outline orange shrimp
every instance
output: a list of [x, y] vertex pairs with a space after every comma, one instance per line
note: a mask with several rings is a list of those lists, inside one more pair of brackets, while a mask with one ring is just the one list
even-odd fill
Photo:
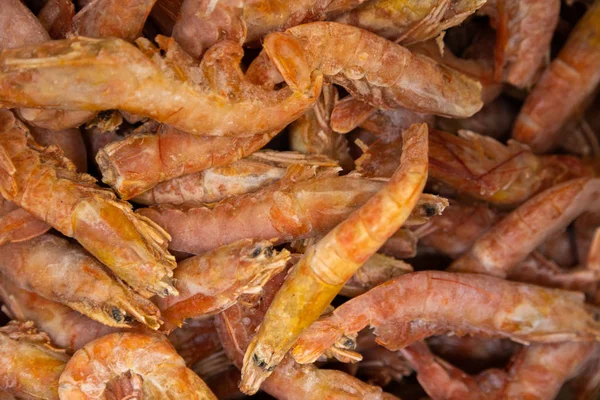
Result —
[[474, 334], [506, 338], [523, 343], [535, 342], [552, 343], [567, 341], [588, 341], [599, 340], [600, 323], [594, 319], [593, 312], [585, 306], [583, 293], [538, 287], [534, 285], [512, 282], [481, 274], [463, 274], [438, 271], [423, 271], [401, 276], [345, 303], [329, 315], [316, 322], [303, 333], [292, 353], [295, 359], [302, 363], [312, 362], [327, 350], [347, 356], [354, 343], [355, 334], [367, 326], [374, 328], [378, 343], [393, 351], [399, 350], [412, 343], [430, 336], [450, 332], [461, 335]]
[[175, 273], [176, 287], [179, 292], [179, 296], [171, 296], [157, 301], [166, 324], [164, 329], [171, 330], [176, 326], [182, 326], [185, 319], [216, 314], [236, 303], [240, 296], [247, 294], [259, 294], [263, 286], [272, 276], [281, 272], [290, 258], [290, 253], [285, 249], [280, 252], [274, 251], [272, 242], [247, 239], [215, 249], [208, 253], [189, 258], [179, 263]]
[[[505, 277], [509, 273], [547, 238], [556, 232], [563, 230], [571, 221], [594, 205], [600, 194], [600, 179], [578, 178], [552, 187], [532, 198], [507, 216], [489, 230], [475, 242], [470, 251], [464, 254], [451, 265], [450, 271], [483, 273], [501, 277]], [[599, 270], [593, 272], [599, 274]]]
[[222, 348], [216, 330], [215, 324], [213, 318], [195, 318], [187, 320], [183, 326], [172, 331], [167, 337], [177, 352], [185, 361], [187, 366], [191, 368], [200, 361]]
[[185, 366], [185, 361], [179, 356], [166, 338], [159, 335], [147, 335], [136, 333], [113, 333], [88, 343], [71, 357], [59, 379], [59, 395], [61, 399], [88, 399], [107, 398], [111, 395], [115, 395], [125, 388], [125, 392], [121, 398], [154, 398], [217, 399], [201, 379]]
[[10, 202], [5, 200], [0, 195], [0, 245], [7, 243], [14, 243], [28, 240], [47, 232], [51, 227], [31, 214], [21, 208]]
[[413, 268], [408, 264], [400, 260], [380, 254], [376, 253], [369, 258], [344, 285], [339, 294], [343, 296], [351, 297], [355, 297], [364, 293], [376, 286], [385, 282], [395, 277], [408, 273], [413, 272]]
[[384, 109], [401, 107], [418, 112], [451, 117], [467, 117], [473, 115], [482, 107], [481, 96], [481, 84], [455, 71], [428, 58], [411, 52], [403, 47], [364, 30], [350, 26], [331, 22], [316, 22], [290, 28], [284, 33], [272, 33], [265, 38], [264, 49], [290, 87], [305, 87], [309, 84], [312, 71], [321, 71], [330, 82], [343, 86], [357, 99]]
[[[335, 174], [339, 169], [338, 164], [325, 156], [315, 155], [304, 155], [293, 152], [280, 152], [268, 150], [263, 150], [242, 159], [223, 166], [211, 168], [201, 172], [181, 176], [158, 184], [151, 189], [132, 199], [135, 203], [147, 205], [170, 204], [200, 204], [217, 202], [226, 198], [255, 191], [277, 181], [285, 176], [287, 170], [295, 165], [305, 165], [314, 168], [317, 174]], [[160, 151], [164, 154], [164, 150]]]
[[59, 378], [69, 358], [63, 351], [52, 346], [47, 335], [37, 331], [31, 322], [21, 323], [14, 321], [0, 329], [0, 389], [4, 390], [20, 399], [36, 399], [59, 400], [58, 392]]
[[21, 288], [41, 295], [48, 299], [62, 303], [106, 325], [117, 327], [129, 327], [131, 319], [135, 319], [153, 329], [158, 329], [161, 323], [159, 310], [152, 302], [136, 294], [105, 272], [103, 266], [80, 247], [56, 236], [50, 235], [43, 235], [25, 242], [4, 245], [0, 254], [0, 272]]
[[166, 249], [169, 236], [160, 228], [148, 220], [133, 213], [128, 203], [118, 201], [113, 193], [97, 186], [92, 176], [74, 173], [75, 167], [64, 157], [59, 149], [54, 147], [43, 148], [33, 141], [24, 126], [8, 111], [0, 109], [0, 144], [2, 155], [0, 165], [0, 192], [5, 197], [66, 235], [75, 238], [82, 246], [141, 294], [145, 296], [156, 294], [163, 296], [176, 293], [171, 281], [175, 260]]
[[70, 354], [82, 347], [87, 343], [104, 335], [118, 331], [120, 329], [102, 324], [68, 307], [54, 301], [46, 299], [34, 293], [20, 289], [16, 284], [8, 280], [4, 275], [0, 274], [0, 298], [4, 304], [2, 311], [12, 319], [22, 321], [32, 321], [51, 338], [52, 342], [64, 349]]
[[[182, 59], [170, 65], [171, 58], [162, 58], [149, 41], [141, 38], [136, 42], [143, 50], [123, 40], [114, 38], [100, 39], [76, 37], [66, 40], [52, 41], [31, 47], [6, 50], [0, 55], [0, 104], [13, 107], [35, 107], [95, 111], [118, 109], [166, 123], [184, 131], [199, 135], [226, 136], [249, 136], [281, 129], [299, 116], [317, 100], [323, 78], [316, 72], [298, 91], [286, 87], [280, 90], [265, 90], [248, 82], [241, 71], [239, 63], [243, 55], [242, 47], [232, 42], [224, 41], [212, 47], [198, 67], [188, 58], [188, 65], [181, 65]], [[173, 42], [170, 47], [177, 48]]]
[[555, 144], [556, 134], [580, 106], [585, 99], [594, 91], [600, 79], [600, 2], [595, 0], [593, 4], [579, 21], [557, 57], [544, 72], [533, 91], [529, 94], [513, 127], [513, 138], [530, 146], [535, 153], [543, 153], [547, 151]]
[[384, 243], [407, 220], [423, 189], [427, 178], [427, 125], [412, 125], [404, 134], [405, 140], [401, 163], [397, 171], [385, 186], [366, 203], [328, 233], [314, 246], [309, 247], [280, 290], [267, 312], [258, 332], [246, 350], [242, 372], [241, 390], [246, 393], [255, 393], [264, 380], [282, 360], [304, 329], [314, 322], [339, 292], [345, 283]]

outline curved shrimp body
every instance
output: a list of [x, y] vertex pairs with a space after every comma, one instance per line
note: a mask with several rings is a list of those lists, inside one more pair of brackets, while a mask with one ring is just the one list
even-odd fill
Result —
[[345, 303], [328, 316], [316, 322], [303, 333], [292, 353], [297, 361], [303, 363], [313, 362], [331, 347], [346, 352], [353, 346], [352, 336], [367, 326], [373, 327], [378, 343], [391, 350], [398, 350], [416, 341], [431, 336], [448, 332], [453, 332], [460, 335], [475, 334], [508, 338], [522, 343], [535, 342], [553, 343], [565, 341], [591, 341], [599, 339], [600, 325], [586, 307], [582, 293], [538, 287], [533, 285], [511, 282], [493, 277], [476, 274], [462, 274], [437, 271], [425, 271], [403, 275]]
[[158, 308], [151, 302], [133, 292], [107, 274], [102, 265], [78, 246], [52, 235], [43, 235], [25, 242], [4, 245], [0, 254], [0, 272], [20, 287], [66, 305], [106, 325], [117, 327], [130, 327], [128, 320], [133, 318], [157, 330], [161, 322]]
[[253, 154], [245, 158], [220, 167], [216, 167], [200, 172], [186, 175], [163, 182], [134, 198], [133, 202], [146, 205], [169, 204], [198, 204], [218, 202], [223, 199], [252, 192], [275, 182], [284, 177], [288, 168], [298, 164], [313, 167], [318, 173], [337, 173], [338, 169], [337, 163], [324, 156], [308, 156], [292, 152], [280, 152], [265, 150]]
[[74, 172], [74, 167], [56, 147], [43, 148], [35, 143], [24, 128], [9, 111], [0, 111], [0, 145], [4, 151], [0, 165], [0, 191], [5, 198], [9, 199], [69, 237], [76, 239], [83, 247], [144, 296], [149, 296], [154, 293], [164, 296], [176, 292], [170, 281], [175, 263], [174, 258], [167, 252], [166, 247], [169, 236], [155, 224], [133, 213], [130, 204], [118, 201], [112, 192], [98, 187], [91, 176]]
[[366, 3], [336, 18], [337, 22], [353, 25], [375, 33], [397, 43], [409, 44], [430, 39], [439, 35], [442, 31], [459, 24], [485, 4], [485, 0], [461, 0], [457, 1], [441, 0], [416, 1], [412, 0], [375, 0]]
[[[272, 33], [265, 38], [264, 47], [267, 53], [290, 87], [307, 87], [312, 71], [320, 70], [328, 80], [345, 88], [357, 99], [385, 109], [403, 107], [413, 111], [444, 116], [463, 118], [473, 115], [482, 107], [481, 96], [481, 84], [445, 66], [367, 31], [347, 25], [330, 22], [317, 22], [289, 28], [285, 33]], [[307, 65], [299, 65], [298, 60], [303, 60]]]
[[453, 263], [450, 270], [464, 272], [475, 272], [504, 277], [521, 261], [551, 235], [562, 230], [579, 215], [594, 205], [600, 194], [600, 179], [578, 178], [552, 187], [534, 197], [522, 205], [499, 222], [476, 241], [471, 250]]
[[19, 322], [13, 321], [0, 329], [0, 389], [4, 390], [20, 399], [37, 399], [58, 400], [58, 388], [59, 378], [64, 369], [69, 357], [64, 351], [52, 347], [47, 335], [36, 330], [32, 322]]
[[506, 81], [518, 87], [526, 87], [531, 85], [536, 74], [550, 51], [550, 43], [559, 19], [560, 5], [560, 0], [547, 0], [543, 1], [531, 0], [498, 0], [497, 5], [498, 16], [497, 14], [496, 25], [495, 72], [498, 78], [502, 77], [505, 68]]
[[408, 273], [413, 272], [413, 268], [408, 264], [400, 260], [380, 254], [375, 253], [371, 256], [356, 272], [345, 284], [340, 291], [340, 295], [351, 297], [355, 297], [364, 293], [376, 286], [385, 282], [395, 277]]
[[513, 127], [513, 138], [523, 143], [529, 144], [534, 152], [541, 153], [548, 151], [553, 145], [556, 134], [582, 103], [595, 89], [600, 79], [600, 1], [595, 1], [585, 14], [579, 21], [557, 57], [545, 71], [533, 91], [529, 94]]
[[[37, 46], [4, 51], [0, 57], [0, 102], [6, 106], [23, 106], [95, 111], [118, 109], [137, 115], [148, 117], [193, 134], [217, 136], [250, 136], [283, 128], [298, 117], [316, 101], [321, 89], [322, 78], [316, 74], [300, 91], [287, 88], [276, 91], [262, 89], [246, 81], [239, 65], [243, 52], [241, 46], [231, 42], [222, 42], [214, 46], [205, 56], [200, 66], [193, 68], [203, 81], [180, 80], [180, 75], [163, 65], [157, 65], [148, 54], [123, 40], [114, 38], [98, 39], [75, 37], [71, 39], [47, 42]], [[139, 41], [140, 46], [146, 45], [146, 41]]]
[[119, 387], [133, 388], [135, 395], [150, 399], [216, 399], [205, 383], [186, 366], [183, 360], [164, 336], [129, 333], [114, 333], [90, 342], [72, 356], [60, 377], [59, 384], [59, 399], [96, 399], [107, 398], [112, 393], [119, 393]]
[[366, 203], [322, 238], [317, 244], [308, 248], [283, 285], [267, 312], [259, 330], [246, 351], [242, 373], [241, 391], [254, 394], [262, 382], [280, 362], [304, 329], [317, 319], [338, 293], [346, 282], [408, 218], [424, 187], [427, 176], [427, 125], [414, 125], [405, 132], [404, 150], [400, 166], [388, 183]]
[[37, 294], [20, 289], [17, 285], [0, 274], [0, 298], [4, 304], [2, 311], [13, 319], [21, 321], [32, 321], [51, 338], [52, 342], [64, 349], [70, 354], [77, 350], [87, 343], [99, 337], [115, 332], [118, 328], [110, 327], [100, 323], [68, 307], [54, 301], [43, 298]]
[[551, 399], [555, 398], [563, 384], [568, 380], [576, 376], [599, 347], [597, 343], [590, 342], [588, 343], [566, 342], [553, 344], [534, 344], [522, 348], [515, 357], [509, 370], [508, 381], [499, 398], [514, 400], [525, 398], [535, 400]]
[[179, 296], [170, 296], [158, 302], [168, 329], [182, 325], [185, 319], [215, 314], [229, 307], [237, 301], [239, 297], [245, 294], [259, 294], [264, 284], [274, 275], [282, 271], [290, 257], [290, 253], [286, 249], [279, 252], [275, 251], [271, 242], [267, 241], [256, 242], [250, 239], [246, 239], [235, 243], [218, 248], [209, 253], [189, 258], [179, 263], [178, 267], [175, 271], [176, 287], [179, 292]]
[[278, 132], [276, 131], [240, 138], [198, 136], [189, 134], [162, 124], [155, 129], [143, 127], [152, 131], [146, 133], [138, 131], [125, 139], [108, 144], [98, 152], [95, 158], [101, 171], [103, 181], [109, 185], [124, 199], [129, 199], [149, 190], [161, 182], [186, 175], [225, 165], [251, 154], [261, 148]]

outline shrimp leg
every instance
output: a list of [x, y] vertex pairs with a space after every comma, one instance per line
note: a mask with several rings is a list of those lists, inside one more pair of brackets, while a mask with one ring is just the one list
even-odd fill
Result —
[[407, 219], [423, 190], [427, 176], [427, 125], [415, 124], [404, 133], [404, 150], [399, 168], [387, 184], [365, 204], [332, 230], [314, 246], [309, 247], [286, 281], [268, 310], [258, 332], [246, 350], [242, 372], [241, 391], [254, 394], [293, 345], [303, 330], [316, 320], [339, 292], [345, 283], [367, 259], [373, 255], [383, 244]]

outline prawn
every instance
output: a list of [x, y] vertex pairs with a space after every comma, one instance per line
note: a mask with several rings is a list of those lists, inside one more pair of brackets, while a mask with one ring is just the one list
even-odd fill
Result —
[[374, 0], [366, 3], [336, 18], [336, 22], [352, 25], [372, 32], [389, 40], [407, 45], [437, 37], [447, 29], [460, 24], [468, 17], [477, 11], [487, 1], [483, 0], [429, 0], [425, 1], [403, 0]]
[[4, 304], [2, 311], [12, 319], [24, 322], [31, 321], [49, 336], [56, 345], [64, 349], [70, 354], [77, 350], [87, 343], [104, 335], [118, 331], [120, 328], [111, 327], [100, 323], [60, 303], [46, 299], [33, 292], [29, 292], [19, 288], [16, 284], [8, 280], [4, 275], [0, 274], [0, 298]]
[[281, 272], [290, 258], [290, 254], [287, 250], [275, 251], [271, 242], [246, 239], [216, 249], [208, 253], [189, 258], [179, 263], [174, 276], [179, 295], [157, 300], [165, 322], [164, 330], [172, 330], [176, 326], [182, 326], [185, 319], [216, 314], [236, 303], [241, 295], [260, 293], [264, 285], [272, 276]]
[[287, 279], [268, 310], [258, 332], [246, 350], [240, 388], [244, 393], [253, 394], [281, 361], [287, 352], [294, 344], [304, 329], [316, 320], [339, 292], [345, 283], [384, 243], [408, 218], [423, 190], [427, 176], [427, 126], [423, 124], [414, 124], [404, 134], [404, 150], [398, 170], [382, 189], [375, 194], [362, 206], [329, 232], [315, 245], [308, 248]]
[[13, 321], [0, 329], [0, 384], [0, 389], [4, 390], [18, 398], [29, 399], [36, 399], [59, 400], [58, 389], [59, 378], [64, 369], [69, 357], [65, 352], [52, 346], [48, 337], [45, 333], [37, 331], [32, 322], [19, 322]]
[[293, 150], [308, 154], [321, 154], [337, 161], [346, 170], [351, 170], [353, 166], [353, 161], [349, 153], [348, 141], [345, 137], [333, 131], [330, 125], [332, 112], [338, 100], [338, 92], [334, 85], [326, 84], [323, 88], [321, 96], [314, 106], [303, 115], [291, 124], [289, 128], [290, 136], [290, 145]]
[[38, 127], [36, 126], [30, 126], [30, 132], [35, 141], [42, 146], [46, 146], [55, 145], [60, 147], [66, 157], [73, 162], [78, 172], [87, 172], [87, 157], [85, 145], [80, 129], [73, 128], [56, 131]]
[[4, 197], [18, 205], [67, 236], [76, 239], [83, 247], [146, 298], [153, 294], [164, 296], [177, 293], [171, 282], [175, 260], [166, 249], [169, 238], [168, 234], [148, 220], [133, 213], [130, 204], [117, 200], [113, 192], [100, 188], [92, 176], [75, 173], [73, 164], [64, 158], [59, 148], [51, 147], [43, 148], [33, 141], [24, 126], [8, 111], [0, 109], [0, 146], [2, 153], [0, 165], [0, 191]]
[[332, 173], [337, 174], [338, 168], [337, 163], [324, 156], [316, 155], [304, 155], [293, 152], [279, 152], [268, 150], [263, 150], [242, 159], [223, 166], [211, 168], [201, 172], [186, 175], [160, 183], [148, 191], [131, 199], [136, 203], [146, 205], [169, 204], [197, 204], [217, 202], [226, 198], [255, 191], [275, 182], [284, 177], [288, 168], [298, 164], [310, 166], [316, 170], [318, 175]]
[[438, 271], [423, 271], [400, 276], [345, 303], [329, 315], [314, 323], [301, 335], [292, 353], [297, 362], [311, 363], [328, 349], [335, 355], [339, 350], [346, 358], [354, 344], [354, 335], [367, 326], [374, 328], [378, 343], [393, 351], [399, 350], [418, 340], [452, 331], [458, 335], [475, 334], [505, 338], [525, 344], [530, 342], [551, 343], [567, 341], [593, 341], [599, 339], [600, 323], [594, 319], [593, 313], [586, 307], [583, 293], [538, 287], [533, 285], [507, 281], [486, 275], [453, 273]]
[[[172, 250], [195, 254], [200, 254], [223, 245], [247, 238], [258, 240], [270, 240], [275, 238], [275, 244], [324, 235], [385, 186], [385, 182], [361, 178], [355, 175], [337, 176], [319, 176], [308, 180], [306, 168], [292, 168], [280, 181], [252, 193], [225, 199], [215, 205], [202, 207], [164, 205], [139, 209], [136, 212], [162, 226], [173, 238], [169, 245]], [[443, 211], [445, 200], [436, 196], [425, 195], [421, 198], [410, 219], [422, 223], [424, 218], [431, 217]], [[308, 169], [309, 177], [314, 177], [314, 171]]]
[[331, 82], [343, 86], [353, 97], [377, 107], [386, 109], [402, 107], [413, 111], [450, 117], [468, 117], [476, 113], [482, 107], [481, 96], [481, 84], [454, 70], [367, 31], [347, 25], [331, 22], [317, 22], [289, 28], [285, 33], [272, 33], [265, 38], [264, 49], [290, 87], [307, 87], [312, 71], [319, 71]]
[[38, 14], [38, 19], [52, 39], [64, 39], [72, 30], [72, 24], [75, 11], [75, 6], [71, 0], [47, 0]]
[[544, 72], [537, 84], [526, 100], [514, 125], [512, 133], [514, 139], [529, 145], [535, 153], [545, 153], [555, 144], [556, 134], [596, 87], [600, 79], [600, 1], [595, 1], [578, 22], [557, 57]]
[[217, 399], [202, 380], [188, 368], [169, 342], [164, 336], [133, 333], [113, 333], [92, 341], [73, 354], [60, 376], [58, 393], [60, 398], [65, 400], [74, 398], [87, 399], [105, 398], [111, 395], [122, 394], [121, 398], [142, 398], [156, 399], [160, 398]]
[[194, 318], [186, 321], [183, 326], [172, 331], [167, 337], [177, 352], [185, 361], [187, 366], [190, 368], [213, 353], [221, 349], [221, 345], [216, 330], [215, 324], [213, 318]]
[[102, 265], [80, 247], [54, 235], [45, 234], [25, 242], [4, 245], [0, 254], [0, 272], [21, 288], [41, 295], [48, 299], [62, 303], [101, 323], [116, 327], [128, 327], [132, 318], [154, 329], [158, 329], [161, 323], [159, 310], [152, 302], [138, 295], [106, 273]]
[[[239, 63], [243, 55], [242, 46], [226, 41], [218, 43], [207, 52], [199, 66], [188, 60], [189, 65], [169, 64], [170, 59], [161, 58], [149, 41], [140, 38], [137, 42], [141, 49], [121, 39], [114, 38], [100, 39], [76, 37], [70, 39], [43, 43], [37, 46], [6, 50], [0, 56], [0, 104], [12, 107], [35, 107], [95, 111], [118, 109], [171, 125], [175, 128], [198, 135], [225, 136], [249, 136], [281, 129], [294, 120], [316, 101], [321, 89], [322, 77], [316, 72], [301, 89], [293, 90], [288, 87], [275, 91], [263, 89], [248, 82], [241, 71]], [[194, 79], [182, 73], [183, 68], [199, 78]], [[177, 48], [173, 42], [170, 47]]]
[[31, 214], [21, 208], [10, 202], [5, 200], [0, 195], [0, 245], [7, 243], [14, 243], [28, 240], [47, 232], [51, 227]]
[[[574, 219], [594, 205], [600, 193], [600, 180], [589, 178], [578, 178], [552, 187], [532, 198], [501, 220], [476, 241], [470, 250], [454, 262], [450, 267], [451, 271], [484, 273], [500, 277], [504, 277], [544, 241], [553, 234], [562, 230]], [[597, 275], [599, 270], [594, 270]]]
[[408, 264], [400, 260], [380, 254], [375, 253], [371, 256], [344, 285], [339, 294], [348, 297], [355, 297], [364, 293], [376, 286], [385, 282], [395, 277], [408, 273], [413, 272], [413, 268]]
[[[320, 369], [313, 365], [299, 365], [290, 357], [286, 357], [279, 366], [264, 383], [261, 388], [272, 396], [283, 399], [303, 398], [309, 400], [317, 400], [330, 398], [383, 400], [383, 395], [380, 388], [369, 385], [349, 375], [339, 371]], [[244, 352], [285, 277], [285, 273], [281, 273], [267, 283], [259, 301], [246, 305], [238, 303], [216, 316], [216, 325], [218, 334], [226, 354], [239, 369], [242, 365]]]

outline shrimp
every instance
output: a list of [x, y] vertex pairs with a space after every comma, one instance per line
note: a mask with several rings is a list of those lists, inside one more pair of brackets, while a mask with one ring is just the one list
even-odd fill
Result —
[[413, 268], [408, 264], [400, 260], [380, 254], [375, 254], [368, 259], [344, 285], [339, 294], [343, 296], [351, 297], [355, 297], [364, 293], [376, 286], [385, 282], [395, 277], [408, 273], [413, 272]]
[[[162, 226], [173, 238], [169, 245], [172, 250], [195, 254], [200, 254], [223, 245], [247, 238], [258, 240], [270, 240], [275, 238], [275, 244], [324, 235], [385, 186], [385, 182], [361, 178], [355, 175], [337, 176], [318, 176], [313, 179], [306, 179], [307, 171], [303, 168], [293, 168], [278, 182], [252, 193], [226, 199], [210, 207], [163, 205], [139, 209], [136, 212]], [[429, 195], [422, 197], [411, 218], [416, 218], [421, 222], [425, 216], [432, 217], [444, 209], [444, 199]], [[310, 177], [314, 176], [314, 172], [309, 169]]]
[[166, 249], [169, 236], [160, 228], [148, 220], [133, 213], [129, 204], [117, 200], [113, 192], [98, 187], [94, 178], [84, 174], [76, 174], [74, 165], [64, 158], [60, 149], [53, 147], [43, 148], [33, 141], [24, 126], [8, 111], [0, 109], [0, 145], [2, 152], [0, 166], [0, 191], [4, 197], [18, 205], [67, 236], [76, 239], [83, 247], [146, 298], [153, 294], [164, 296], [177, 293], [171, 282], [175, 260]]
[[46, 234], [24, 242], [4, 245], [0, 254], [0, 272], [21, 288], [38, 294], [66, 305], [106, 325], [117, 327], [130, 327], [129, 320], [133, 318], [153, 329], [158, 329], [160, 325], [160, 312], [153, 303], [133, 292], [106, 273], [102, 265], [78, 246], [56, 236]]
[[213, 318], [196, 318], [187, 320], [183, 326], [172, 331], [167, 337], [177, 352], [185, 361], [187, 366], [191, 368], [196, 364], [221, 348], [221, 345], [216, 330]]
[[299, 116], [317, 100], [323, 78], [316, 72], [301, 89], [293, 90], [288, 87], [275, 91], [263, 89], [246, 81], [239, 65], [243, 52], [241, 46], [225, 41], [213, 46], [197, 67], [191, 59], [188, 71], [198, 76], [199, 81], [181, 75], [182, 68], [189, 66], [177, 64], [169, 67], [167, 59], [161, 58], [149, 41], [140, 38], [137, 42], [144, 50], [118, 38], [98, 39], [76, 37], [66, 40], [52, 41], [31, 47], [6, 50], [0, 56], [0, 104], [12, 107], [35, 107], [95, 111], [118, 109], [171, 125], [175, 128], [198, 135], [227, 136], [249, 136], [281, 129]]
[[44, 5], [38, 14], [38, 19], [48, 33], [52, 39], [64, 39], [72, 30], [72, 22], [75, 12], [75, 8], [71, 0], [48, 0]]
[[579, 374], [570, 382], [570, 386], [574, 389], [577, 399], [586, 400], [590, 400], [597, 399], [597, 397], [600, 392], [600, 349], [597, 347], [593, 355], [591, 355]]
[[400, 276], [372, 290], [345, 303], [328, 316], [321, 319], [308, 328], [299, 339], [292, 353], [296, 361], [303, 363], [312, 362], [329, 349], [334, 355], [339, 351], [346, 356], [354, 343], [353, 336], [367, 326], [373, 327], [378, 343], [393, 351], [399, 350], [418, 340], [448, 332], [453, 332], [459, 335], [474, 334], [504, 338], [526, 344], [530, 342], [551, 343], [566, 341], [591, 341], [599, 339], [600, 324], [585, 305], [583, 293], [538, 287], [534, 285], [512, 282], [485, 275], [452, 273], [439, 271], [424, 271]]
[[310, 81], [311, 71], [321, 71], [330, 82], [343, 86], [353, 97], [377, 107], [386, 109], [402, 107], [417, 112], [452, 117], [468, 117], [476, 113], [482, 106], [480, 84], [464, 75], [421, 55], [413, 53], [403, 47], [364, 30], [350, 26], [331, 22], [317, 22], [289, 28], [285, 33], [272, 33], [265, 38], [264, 49], [290, 87], [298, 86], [305, 87]]
[[414, 124], [404, 134], [404, 151], [397, 171], [385, 186], [362, 206], [329, 232], [315, 245], [308, 248], [278, 293], [266, 314], [257, 334], [253, 339], [245, 353], [240, 388], [244, 393], [253, 394], [281, 361], [287, 352], [294, 344], [304, 329], [316, 320], [339, 292], [345, 283], [384, 243], [408, 218], [423, 190], [427, 176], [427, 124]]
[[554, 399], [564, 382], [576, 376], [599, 347], [598, 343], [588, 342], [581, 343], [575, 342], [566, 342], [551, 344], [534, 344], [522, 348], [515, 357], [509, 370], [508, 381], [499, 398], [506, 399], [521, 399], [525, 398], [535, 400]]
[[166, 125], [156, 125], [148, 123], [137, 130], [131, 135], [122, 140], [111, 143], [100, 150], [95, 158], [101, 171], [103, 181], [112, 187], [124, 199], [130, 199], [147, 191], [162, 182], [185, 175], [203, 171], [208, 169], [227, 165], [260, 149], [278, 132], [276, 131], [260, 134], [251, 137], [235, 138], [197, 136], [180, 131]]
[[0, 381], [0, 388], [21, 399], [36, 399], [59, 400], [58, 391], [59, 378], [64, 369], [69, 357], [65, 352], [52, 346], [48, 337], [45, 333], [37, 331], [32, 322], [21, 323], [13, 321], [0, 329]]
[[156, 0], [130, 0], [126, 1], [108, 0], [93, 0], [86, 4], [75, 16], [73, 20], [73, 35], [99, 38], [108, 37], [117, 37], [132, 42], [140, 36], [145, 22]]
[[73, 354], [60, 376], [58, 388], [60, 399], [92, 399], [107, 398], [118, 393], [124, 388], [126, 392], [120, 398], [127, 398], [129, 394], [134, 398], [145, 398], [154, 399], [165, 398], [198, 399], [217, 399], [201, 379], [185, 366], [185, 362], [176, 352], [165, 336], [131, 333], [114, 333], [92, 341]]
[[321, 96], [315, 105], [302, 116], [290, 125], [290, 145], [292, 149], [303, 153], [312, 154], [321, 154], [329, 157], [337, 161], [345, 170], [349, 170], [353, 169], [353, 161], [349, 153], [348, 142], [346, 138], [333, 131], [330, 125], [331, 116], [335, 106], [338, 101], [338, 92], [334, 85], [326, 84], [323, 88]]
[[28, 240], [47, 232], [51, 227], [28, 212], [10, 202], [0, 199], [2, 203], [0, 214], [0, 245], [7, 243], [14, 243]]
[[122, 328], [109, 327], [94, 320], [68, 307], [54, 301], [46, 299], [34, 293], [20, 289], [16, 284], [8, 280], [4, 275], [0, 274], [0, 298], [4, 304], [2, 311], [12, 319], [22, 321], [32, 321], [51, 338], [52, 342], [64, 349], [70, 354], [82, 347], [89, 342], [104, 335], [115, 332]]
[[80, 129], [74, 128], [56, 131], [33, 126], [30, 129], [30, 133], [37, 143], [43, 146], [55, 145], [60, 147], [66, 157], [73, 162], [78, 172], [87, 172], [87, 157], [85, 145]]
[[[578, 178], [552, 187], [534, 197], [522, 205], [499, 222], [476, 241], [468, 253], [464, 254], [451, 265], [450, 271], [485, 273], [503, 278], [545, 240], [556, 232], [561, 231], [575, 218], [592, 207], [600, 194], [600, 179]], [[599, 270], [593, 271], [598, 274]]]
[[330, 120], [331, 129], [335, 132], [342, 133], [348, 133], [361, 125], [377, 111], [377, 108], [365, 102], [358, 100], [351, 96], [347, 96], [336, 103], [331, 113]]
[[197, 204], [217, 202], [226, 198], [255, 191], [275, 182], [284, 177], [288, 168], [298, 164], [310, 166], [315, 169], [317, 174], [337, 174], [339, 168], [336, 162], [324, 156], [317, 155], [307, 156], [293, 152], [280, 152], [264, 150], [224, 166], [211, 168], [201, 172], [186, 175], [163, 182], [138, 196], [134, 197], [132, 201], [139, 204], [149, 205], [166, 204]]
[[495, 57], [495, 75], [499, 81], [502, 77], [504, 71], [506, 81], [518, 87], [528, 87], [532, 85], [536, 74], [550, 53], [550, 43], [559, 20], [560, 6], [560, 0], [547, 0], [543, 1], [533, 0], [497, 0], [496, 36]]
[[272, 276], [281, 272], [290, 258], [290, 254], [286, 249], [279, 252], [275, 251], [271, 242], [267, 241], [256, 242], [250, 239], [246, 239], [216, 249], [208, 253], [189, 258], [179, 263], [174, 277], [179, 295], [158, 300], [158, 304], [162, 312], [166, 330], [172, 330], [176, 326], [182, 326], [185, 319], [216, 314], [236, 303], [239, 297], [245, 294], [257, 294], [261, 292], [263, 286]]
[[32, 12], [19, 0], [0, 0], [0, 7], [3, 11], [0, 14], [0, 51], [23, 46], [38, 44], [50, 40], [50, 36], [44, 27]]
[[594, 91], [600, 79], [600, 1], [595, 1], [576, 25], [557, 57], [544, 72], [536, 86], [527, 98], [514, 125], [512, 134], [514, 139], [529, 145], [535, 153], [543, 153], [549, 150], [554, 144], [556, 140], [556, 134], [590, 94]]
[[444, 0], [412, 1], [408, 0], [374, 0], [366, 3], [336, 18], [336, 22], [352, 25], [375, 33], [389, 40], [407, 45], [417, 42], [424, 41], [435, 37], [447, 29], [460, 24], [468, 17], [479, 9], [487, 1], [483, 0], [460, 0], [456, 1]]
[[[294, 362], [290, 357], [286, 357], [280, 365], [264, 383], [261, 388], [272, 396], [281, 399], [298, 399], [317, 400], [333, 398], [348, 399], [383, 399], [381, 389], [367, 384], [351, 376], [340, 371], [320, 369], [313, 365], [300, 365]], [[216, 316], [216, 327], [225, 351], [228, 356], [239, 369], [242, 365], [243, 355], [246, 348], [285, 277], [284, 272], [267, 283], [259, 301], [252, 305], [246, 305], [238, 303]]]

